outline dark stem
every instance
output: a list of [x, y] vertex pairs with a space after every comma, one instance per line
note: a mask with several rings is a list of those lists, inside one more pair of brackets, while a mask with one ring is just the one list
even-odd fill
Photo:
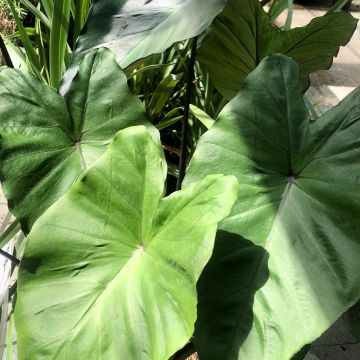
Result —
[[192, 341], [191, 341], [188, 343], [181, 349], [172, 356], [170, 360], [185, 360], [189, 357], [196, 352], [194, 345]]
[[8, 67], [14, 68], [14, 66], [11, 59], [5, 44], [1, 35], [0, 36], [0, 49], [4, 59], [5, 63]]
[[16, 265], [19, 265], [20, 264], [20, 260], [3, 250], [1, 248], [0, 251], [0, 255], [4, 256], [6, 258], [12, 262]]
[[191, 55], [190, 60], [189, 66], [187, 83], [185, 96], [184, 103], [184, 116], [182, 122], [181, 144], [180, 157], [179, 168], [179, 172], [176, 189], [179, 190], [181, 186], [185, 174], [187, 155], [187, 150], [188, 124], [190, 104], [193, 84], [194, 76], [195, 61], [197, 42], [197, 36], [192, 41]]

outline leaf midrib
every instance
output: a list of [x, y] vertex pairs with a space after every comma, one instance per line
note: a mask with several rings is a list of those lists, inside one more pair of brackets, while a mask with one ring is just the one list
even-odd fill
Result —
[[71, 329], [66, 331], [66, 333], [60, 334], [55, 338], [61, 338], [64, 334], [68, 334], [65, 343], [69, 343], [73, 338], [81, 329], [83, 324], [102, 300], [106, 293], [111, 290], [115, 286], [114, 284], [118, 282], [118, 279], [124, 275], [128, 269], [133, 263], [137, 259], [136, 255], [141, 256], [143, 253], [145, 256], [145, 251], [141, 250], [141, 248], [136, 248], [133, 252], [127, 261], [122, 268], [115, 272], [115, 274], [102, 290], [99, 293], [85, 311], [81, 318], [78, 321]]
[[[293, 183], [292, 181], [288, 181], [285, 186], [282, 196], [282, 198], [277, 209], [271, 228], [268, 233], [266, 237], [265, 241], [262, 246], [266, 251], [270, 245], [269, 238], [270, 238], [276, 223], [280, 221], [280, 214], [282, 211], [288, 198], [290, 191], [292, 187]], [[229, 346], [225, 352], [226, 356], [223, 358], [227, 359], [231, 359], [228, 356], [232, 348], [238, 332], [239, 332], [240, 326], [242, 325], [241, 321], [246, 311], [242, 311], [237, 319], [235, 328], [232, 336], [228, 336], [233, 340], [229, 342]], [[257, 266], [253, 278], [255, 283], [260, 273], [261, 266], [266, 258], [266, 252], [265, 250]], [[252, 296], [250, 290], [245, 303], [247, 303]]]

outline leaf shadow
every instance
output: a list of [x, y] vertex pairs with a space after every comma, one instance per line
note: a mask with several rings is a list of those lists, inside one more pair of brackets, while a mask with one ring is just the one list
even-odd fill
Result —
[[[238, 358], [239, 350], [253, 326], [254, 321], [253, 310], [254, 296], [257, 290], [265, 284], [269, 277], [268, 262], [269, 254], [263, 247], [255, 245], [250, 241], [237, 234], [219, 230], [216, 237], [214, 251], [211, 259], [205, 268], [198, 282], [198, 319], [195, 325], [195, 334], [194, 339], [196, 348], [201, 350], [200, 357], [204, 359]], [[215, 341], [220, 344], [218, 353], [214, 352], [214, 347], [207, 346]], [[224, 344], [229, 344], [226, 353], [223, 352]], [[196, 332], [201, 328], [201, 336]], [[215, 308], [217, 313], [213, 314]]]

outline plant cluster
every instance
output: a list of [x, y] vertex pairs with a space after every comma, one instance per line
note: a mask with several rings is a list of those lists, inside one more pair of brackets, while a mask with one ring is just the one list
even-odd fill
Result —
[[[302, 359], [302, 348], [313, 341], [360, 298], [360, 191], [360, 88], [355, 90], [337, 106], [316, 120], [304, 94], [310, 84], [309, 73], [330, 67], [338, 52], [350, 39], [358, 23], [349, 13], [341, 11], [344, 1], [338, 1], [326, 15], [316, 18], [306, 27], [291, 29], [292, 1], [273, 1], [268, 12], [263, 7], [269, 1], [247, 0], [93, 0], [42, 0], [36, 4], [20, 0], [35, 17], [34, 27], [25, 27], [14, 11], [18, 32], [5, 39], [11, 58], [24, 68], [3, 67], [0, 71], [0, 178], [10, 209], [16, 219], [0, 238], [1, 248], [20, 231], [25, 235], [16, 244], [15, 254], [2, 253], [19, 265], [17, 287], [10, 290], [14, 311], [10, 314], [9, 341], [15, 319], [18, 359], [101, 359], [150, 360], [182, 359], [197, 350], [201, 360], [224, 359], [275, 360]], [[276, 27], [272, 21], [287, 7], [289, 16], [283, 29]], [[10, 43], [17, 37], [20, 46]]]

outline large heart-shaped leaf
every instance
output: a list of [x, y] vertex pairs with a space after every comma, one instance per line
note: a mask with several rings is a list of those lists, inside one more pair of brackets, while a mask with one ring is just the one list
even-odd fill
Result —
[[120, 131], [104, 156], [60, 199], [36, 222], [28, 238], [28, 245], [20, 269], [16, 320], [20, 359], [142, 359], [165, 360], [185, 344], [192, 335], [196, 316], [196, 282], [212, 251], [218, 221], [228, 215], [237, 195], [237, 180], [234, 176], [211, 175], [183, 190], [162, 199], [164, 188], [163, 154], [160, 146], [153, 141], [144, 127], [133, 127]]
[[199, 316], [196, 329], [196, 343], [201, 358], [212, 359], [287, 360], [304, 345], [314, 340], [334, 322], [336, 318], [360, 297], [360, 104], [360, 88], [351, 94], [335, 108], [316, 121], [311, 120], [303, 100], [298, 65], [284, 55], [275, 55], [266, 58], [245, 81], [238, 95], [225, 107], [216, 123], [202, 138], [196, 150], [185, 180], [186, 185], [211, 173], [235, 174], [240, 184], [239, 197], [229, 217], [221, 223], [214, 255], [199, 282]]
[[76, 54], [82, 54], [96, 47], [106, 46], [115, 52], [120, 65], [124, 68], [136, 61], [149, 55], [162, 52], [174, 43], [183, 40], [194, 37], [206, 29], [214, 18], [224, 7], [228, 0], [110, 0], [106, 1], [100, 0], [95, 0], [90, 13], [85, 27], [77, 45]]
[[41, 83], [31, 75], [14, 69], [3, 68], [0, 73], [0, 116], [1, 154], [0, 171], [5, 193], [11, 210], [21, 222], [24, 231], [28, 232], [35, 220], [68, 189], [71, 184], [103, 153], [106, 147], [118, 130], [134, 125], [147, 124], [144, 107], [135, 95], [131, 94], [127, 86], [127, 80], [112, 54], [108, 50], [100, 49], [86, 56], [66, 95], [62, 97], [51, 88]]
[[152, 54], [161, 53], [176, 42], [188, 39], [198, 35], [208, 27], [214, 18], [224, 7], [228, 0], [106, 0], [94, 0], [93, 5], [82, 33], [79, 38], [75, 52], [72, 66], [65, 75], [61, 87], [61, 93], [66, 90], [79, 61], [89, 50], [100, 47], [107, 47], [116, 53], [116, 57], [122, 68], [125, 68], [136, 61]]
[[337, 55], [340, 46], [344, 46], [350, 39], [356, 28], [357, 21], [348, 12], [334, 13], [313, 19], [307, 26], [286, 31], [282, 31], [274, 26], [271, 22], [270, 17], [264, 10], [258, 0], [230, 0], [223, 11], [213, 22], [210, 32], [204, 41], [200, 50], [198, 58], [207, 68], [214, 84], [224, 97], [230, 99], [236, 95], [244, 79], [259, 63], [263, 58], [272, 53], [282, 53], [288, 55], [299, 63], [303, 90], [307, 89], [309, 85], [309, 74], [317, 70], [330, 68], [333, 57]]

